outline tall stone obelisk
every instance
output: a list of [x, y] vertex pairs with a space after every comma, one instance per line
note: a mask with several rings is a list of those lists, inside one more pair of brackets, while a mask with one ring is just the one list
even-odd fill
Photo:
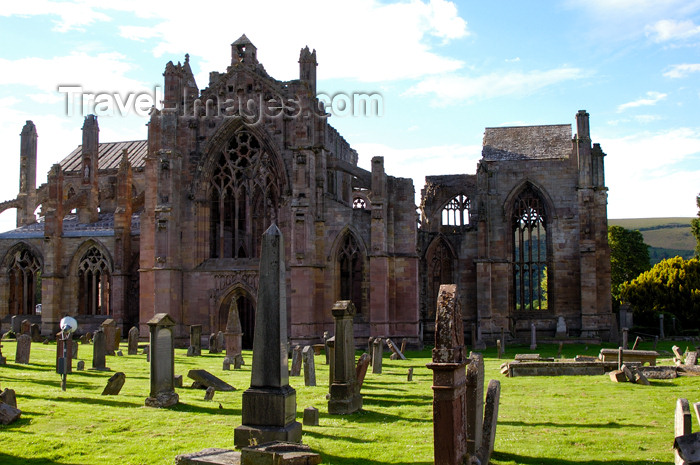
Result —
[[287, 355], [287, 329], [284, 250], [283, 236], [274, 222], [263, 235], [253, 347], [251, 386], [242, 395], [242, 424], [234, 430], [234, 445], [238, 448], [274, 441], [301, 442], [302, 426], [296, 419], [296, 391], [289, 385]]

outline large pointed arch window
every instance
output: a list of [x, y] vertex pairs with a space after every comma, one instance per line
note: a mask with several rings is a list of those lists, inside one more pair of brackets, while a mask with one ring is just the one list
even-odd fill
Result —
[[518, 196], [515, 200], [512, 219], [513, 231], [513, 276], [516, 310], [547, 310], [547, 282], [546, 278], [547, 258], [547, 219], [542, 199], [532, 187], [528, 186]]
[[40, 277], [41, 265], [37, 258], [32, 254], [30, 250], [26, 248], [16, 251], [7, 270], [8, 276], [10, 293], [9, 298], [9, 311], [10, 315], [31, 315], [35, 314], [36, 305], [40, 299]]
[[338, 253], [337, 258], [339, 266], [340, 292], [339, 300], [351, 300], [355, 306], [358, 313], [362, 313], [362, 291], [364, 260], [360, 249], [355, 239], [352, 234], [347, 234], [343, 241]]
[[109, 262], [102, 252], [96, 246], [91, 246], [83, 256], [78, 267], [79, 293], [79, 314], [86, 315], [111, 315], [111, 310], [110, 306], [111, 268]]
[[210, 193], [210, 257], [215, 258], [246, 258], [259, 256], [260, 238], [267, 227], [277, 219], [280, 199], [279, 175], [268, 153], [263, 150], [257, 138], [248, 132], [243, 130], [236, 133], [230, 140], [225, 149], [220, 152], [212, 178]]
[[427, 318], [434, 321], [436, 309], [438, 293], [441, 284], [449, 284], [454, 283], [453, 276], [453, 263], [454, 257], [452, 252], [443, 238], [438, 238], [434, 246], [429, 251], [427, 256], [428, 266], [428, 293]]
[[455, 226], [457, 227], [469, 225], [469, 216], [470, 200], [466, 195], [460, 194], [450, 200], [443, 208], [441, 214], [441, 224], [444, 226]]

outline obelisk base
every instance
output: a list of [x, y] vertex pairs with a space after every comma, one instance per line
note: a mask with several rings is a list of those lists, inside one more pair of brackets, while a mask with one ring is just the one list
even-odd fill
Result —
[[236, 448], [248, 447], [274, 441], [279, 441], [300, 443], [302, 435], [302, 424], [296, 421], [296, 391], [288, 385], [281, 388], [259, 388], [251, 387], [242, 394], [242, 424], [234, 429], [234, 444]]

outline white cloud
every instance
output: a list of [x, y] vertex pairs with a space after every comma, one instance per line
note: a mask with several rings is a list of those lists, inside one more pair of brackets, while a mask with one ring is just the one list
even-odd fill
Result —
[[644, 132], [620, 138], [598, 140], [606, 154], [606, 183], [609, 188], [609, 204], [608, 213], [610, 218], [639, 218], [653, 216], [694, 216], [697, 212], [695, 197], [700, 190], [700, 169], [686, 169], [689, 163], [699, 166], [695, 160], [700, 160], [700, 129], [681, 128], [659, 132]]
[[454, 74], [437, 76], [429, 76], [407, 90], [405, 95], [435, 95], [437, 105], [447, 105], [473, 99], [486, 99], [503, 96], [521, 96], [530, 95], [550, 86], [564, 82], [583, 78], [588, 74], [579, 68], [563, 67], [544, 71], [496, 73], [475, 77]]
[[138, 26], [120, 26], [119, 29], [121, 36], [128, 39], [140, 41], [144, 41], [147, 39], [151, 39], [159, 36], [159, 32], [150, 27]]
[[[93, 6], [89, 5], [89, 1], [68, 1], [32, 0], [26, 0], [19, 2], [5, 2], [0, 10], [0, 16], [29, 16], [46, 15], [57, 17], [54, 21], [55, 25], [54, 30], [60, 32], [67, 32], [73, 30], [83, 30], [83, 26], [86, 26], [98, 21], [110, 21], [110, 17], [104, 13], [96, 11]], [[98, 8], [102, 9], [102, 5], [92, 1]]]
[[622, 112], [630, 108], [634, 108], [642, 106], [652, 106], [659, 102], [667, 97], [668, 94], [652, 91], [646, 93], [647, 98], [641, 98], [634, 101], [629, 102], [619, 105], [617, 109], [618, 112]]
[[682, 40], [694, 37], [700, 35], [700, 26], [695, 25], [692, 20], [684, 20], [680, 21], [664, 19], [656, 22], [652, 25], [648, 25], [645, 29], [646, 35], [650, 37], [656, 42], [664, 42], [674, 40]]
[[684, 78], [693, 73], [700, 72], [700, 63], [690, 64], [685, 63], [671, 66], [669, 70], [662, 75], [670, 78]]

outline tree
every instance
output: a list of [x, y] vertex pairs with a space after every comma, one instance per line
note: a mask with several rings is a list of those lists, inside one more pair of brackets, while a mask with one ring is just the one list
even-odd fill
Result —
[[616, 308], [620, 305], [620, 285], [626, 281], [630, 281], [638, 276], [642, 273], [650, 269], [649, 253], [648, 247], [644, 242], [641, 232], [637, 230], [629, 230], [619, 226], [610, 226], [608, 230], [608, 239], [611, 251], [611, 286], [613, 301]]
[[696, 203], [698, 207], [698, 211], [697, 218], [694, 218], [691, 222], [691, 230], [696, 239], [697, 244], [695, 250], [695, 257], [700, 259], [700, 193], [696, 198]]
[[622, 299], [631, 304], [635, 312], [648, 315], [663, 312], [673, 314], [682, 324], [691, 325], [697, 327], [700, 320], [700, 260], [695, 258], [686, 261], [679, 257], [661, 261], [652, 268], [631, 281], [623, 283], [620, 287], [620, 294]]

